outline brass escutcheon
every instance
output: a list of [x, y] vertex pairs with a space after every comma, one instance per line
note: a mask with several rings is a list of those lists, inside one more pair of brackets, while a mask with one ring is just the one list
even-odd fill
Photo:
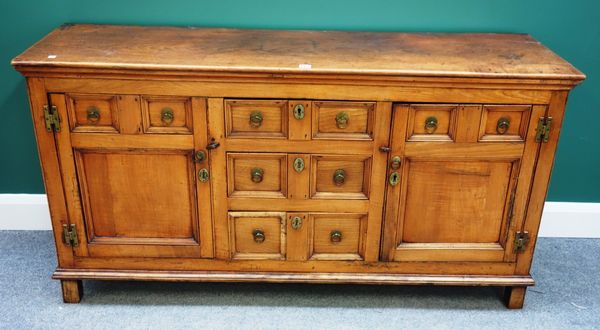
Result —
[[263, 115], [262, 112], [258, 111], [255, 111], [250, 114], [249, 122], [250, 120], [250, 126], [253, 127], [257, 128], [261, 126], [262, 124], [263, 119]]
[[293, 167], [296, 172], [300, 173], [304, 170], [305, 166], [304, 160], [303, 159], [299, 157], [300, 158], [296, 158], [293, 163]]
[[391, 186], [394, 186], [398, 184], [400, 180], [400, 176], [398, 172], [395, 172], [391, 173], [389, 178], [389, 182]]
[[96, 124], [100, 119], [100, 112], [98, 108], [94, 106], [90, 106], [87, 110], [87, 118], [88, 122], [92, 124]]
[[432, 134], [437, 130], [438, 126], [438, 121], [436, 117], [430, 116], [432, 117], [428, 117], [425, 122], [425, 129], [426, 133], [431, 134]]
[[254, 241], [257, 243], [261, 243], [265, 241], [265, 235], [263, 230], [259, 229], [255, 229], [252, 234], [253, 236]]
[[332, 230], [330, 234], [330, 241], [333, 243], [337, 243], [341, 242], [342, 238], [342, 232], [338, 230]]
[[336, 126], [341, 129], [345, 129], [347, 127], [349, 120], [349, 115], [345, 112], [339, 112], [336, 116]]
[[344, 184], [345, 180], [346, 174], [345, 170], [341, 169], [337, 169], [334, 173], [333, 178], [334, 183], [336, 186], [340, 186]]
[[161, 120], [165, 125], [169, 125], [173, 122], [174, 118], [174, 113], [172, 109], [167, 107], [161, 110]]
[[209, 173], [208, 169], [204, 168], [198, 171], [198, 178], [200, 182], [207, 182], [209, 179]]
[[304, 118], [305, 114], [305, 109], [304, 105], [300, 104], [298, 104], [294, 106], [293, 111], [294, 118], [300, 120]]
[[258, 183], [262, 182], [264, 174], [264, 170], [261, 168], [253, 168], [251, 171], [251, 179], [254, 183]]
[[506, 133], [508, 131], [510, 124], [510, 119], [506, 117], [502, 117], [498, 119], [497, 124], [496, 130], [498, 134], [502, 135]]
[[296, 230], [300, 229], [302, 225], [302, 218], [298, 216], [296, 216], [292, 218], [291, 223], [292, 228]]

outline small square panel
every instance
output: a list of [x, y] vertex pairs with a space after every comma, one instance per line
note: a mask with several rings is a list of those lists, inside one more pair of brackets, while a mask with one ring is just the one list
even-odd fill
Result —
[[411, 105], [409, 109], [409, 114], [407, 134], [407, 141], [453, 141], [455, 134], [457, 105]]
[[95, 94], [67, 94], [67, 106], [69, 117], [69, 123], [72, 132], [109, 133], [119, 133], [118, 116], [118, 109], [117, 96], [113, 95]]
[[480, 130], [480, 136], [479, 141], [491, 142], [494, 141], [517, 141], [524, 142], [532, 106], [514, 105], [485, 105], [483, 108]]
[[367, 156], [355, 155], [313, 155], [311, 162], [311, 198], [316, 199], [368, 199], [370, 182], [371, 168], [371, 158]]
[[225, 100], [224, 108], [225, 106], [226, 136], [232, 138], [273, 138], [278, 139], [287, 138], [288, 134], [288, 102], [284, 100]]
[[144, 132], [156, 134], [192, 134], [192, 128], [191, 99], [186, 97], [142, 96], [143, 123]]
[[363, 214], [327, 213], [315, 213], [310, 215], [313, 226], [312, 239], [313, 245], [311, 259], [324, 260], [362, 260], [364, 255], [364, 236], [366, 232], [366, 222], [367, 216]]
[[286, 216], [285, 212], [229, 212], [229, 222], [231, 255], [233, 259], [274, 259], [278, 260], [285, 259], [285, 222]]
[[228, 196], [233, 197], [282, 198], [287, 198], [287, 154], [242, 153], [227, 153], [227, 166]]
[[373, 140], [373, 115], [375, 107], [375, 103], [371, 102], [346, 102], [332, 101], [324, 102], [313, 102], [313, 139], [320, 139], [353, 140]]

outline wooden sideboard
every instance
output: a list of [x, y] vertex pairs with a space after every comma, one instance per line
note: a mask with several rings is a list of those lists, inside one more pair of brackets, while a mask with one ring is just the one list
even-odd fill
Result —
[[529, 272], [568, 93], [586, 76], [526, 34], [442, 34], [245, 30], [67, 24], [58, 28], [11, 62], [27, 79], [32, 114], [58, 253], [58, 266], [52, 278], [61, 280], [64, 302], [80, 302], [83, 280], [244, 281], [331, 283], [478, 285], [506, 287], [508, 308], [521, 308], [527, 286], [535, 284]]

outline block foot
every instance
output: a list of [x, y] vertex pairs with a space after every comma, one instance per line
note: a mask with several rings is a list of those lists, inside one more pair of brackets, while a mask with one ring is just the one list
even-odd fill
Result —
[[79, 303], [83, 294], [83, 288], [81, 280], [61, 280], [61, 285], [63, 297], [63, 301], [66, 303]]
[[526, 287], [514, 286], [516, 287], [505, 287], [505, 299], [507, 308], [512, 309], [519, 309], [523, 308], [525, 297]]

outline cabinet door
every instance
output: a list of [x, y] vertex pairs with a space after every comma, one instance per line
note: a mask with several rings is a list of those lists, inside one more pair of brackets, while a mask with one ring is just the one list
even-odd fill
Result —
[[208, 158], [195, 156], [206, 143], [205, 101], [201, 99], [185, 97], [150, 97], [138, 95], [100, 95], [96, 94], [72, 95], [51, 95], [51, 101], [56, 107], [62, 122], [62, 128], [56, 135], [70, 223], [77, 226], [79, 244], [74, 248], [76, 255], [96, 257], [110, 256], [125, 257], [191, 257], [212, 256], [210, 217], [210, 193], [208, 184], [198, 181], [197, 171], [208, 166]]
[[516, 259], [513, 244], [515, 234], [521, 227], [534, 164], [539, 147], [535, 142], [535, 126], [529, 124], [531, 116], [543, 116], [544, 107], [512, 106], [446, 105], [396, 105], [394, 109], [390, 160], [388, 164], [387, 198], [382, 256], [383, 260], [404, 261], [473, 261], [508, 262]]

